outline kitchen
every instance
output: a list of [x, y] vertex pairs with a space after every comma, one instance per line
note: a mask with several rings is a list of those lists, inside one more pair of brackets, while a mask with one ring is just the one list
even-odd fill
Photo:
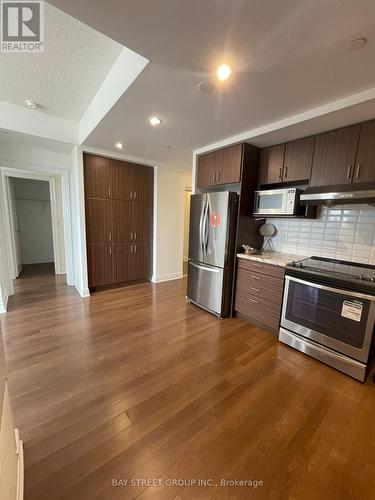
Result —
[[189, 267], [187, 300], [222, 318], [235, 316], [274, 334], [283, 343], [364, 383], [371, 368], [374, 348], [375, 296], [375, 119], [260, 149], [247, 143], [234, 145], [198, 156], [196, 193], [191, 200]]

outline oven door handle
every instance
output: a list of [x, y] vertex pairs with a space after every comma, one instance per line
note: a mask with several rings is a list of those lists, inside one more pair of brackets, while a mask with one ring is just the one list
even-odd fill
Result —
[[348, 290], [344, 290], [339, 288], [325, 285], [309, 281], [305, 279], [301, 279], [293, 277], [287, 275], [285, 277], [286, 283], [291, 281], [303, 284], [304, 285], [340, 294], [357, 298], [364, 299], [375, 302], [375, 296], [365, 294], [358, 292], [353, 292]]

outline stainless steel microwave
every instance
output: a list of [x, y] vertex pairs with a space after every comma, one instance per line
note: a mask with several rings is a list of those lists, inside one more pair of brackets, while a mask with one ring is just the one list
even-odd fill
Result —
[[254, 210], [253, 215], [257, 217], [266, 216], [264, 217], [283, 216], [292, 216], [298, 214], [299, 210], [299, 202], [301, 190], [296, 188], [286, 188], [282, 189], [268, 190], [256, 191], [255, 193]]

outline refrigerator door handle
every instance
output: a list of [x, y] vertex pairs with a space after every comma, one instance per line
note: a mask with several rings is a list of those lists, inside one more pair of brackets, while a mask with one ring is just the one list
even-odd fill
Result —
[[205, 212], [206, 202], [205, 202], [202, 208], [200, 216], [199, 229], [199, 241], [200, 247], [203, 253], [203, 257], [204, 256], [203, 237], [203, 228], [204, 216]]
[[220, 273], [221, 270], [217, 268], [213, 268], [199, 264], [196, 263], [192, 261], [190, 261], [190, 265], [199, 269], [201, 269], [216, 273]]
[[209, 236], [209, 226], [208, 228], [209, 221], [209, 199], [207, 199], [206, 205], [205, 207], [204, 226], [204, 238], [203, 242], [204, 250], [204, 255], [206, 258], [207, 254]]

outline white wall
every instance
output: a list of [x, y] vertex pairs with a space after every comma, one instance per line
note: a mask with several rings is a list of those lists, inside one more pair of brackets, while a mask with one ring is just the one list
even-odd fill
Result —
[[49, 182], [28, 179], [14, 178], [13, 180], [18, 227], [21, 251], [22, 264], [48, 263], [54, 261], [51, 208], [49, 186]]
[[268, 222], [273, 223], [278, 230], [277, 234], [273, 239], [275, 250], [283, 252], [306, 256], [319, 256], [366, 263], [375, 264], [375, 208], [367, 205], [349, 205], [332, 208], [320, 207], [317, 220], [289, 219], [268, 219]]
[[154, 253], [155, 267], [154, 272], [153, 281], [157, 282], [180, 278], [183, 276], [185, 201], [185, 187], [191, 185], [191, 176], [190, 172], [174, 170], [164, 167], [158, 167], [155, 181], [156, 209], [155, 218], [156, 226], [154, 235], [156, 246]]
[[82, 297], [89, 296], [87, 269], [86, 234], [85, 227], [84, 187], [83, 172], [83, 154], [80, 147], [75, 147], [70, 156], [70, 165], [69, 174], [71, 209], [73, 254], [74, 284], [76, 288]]

